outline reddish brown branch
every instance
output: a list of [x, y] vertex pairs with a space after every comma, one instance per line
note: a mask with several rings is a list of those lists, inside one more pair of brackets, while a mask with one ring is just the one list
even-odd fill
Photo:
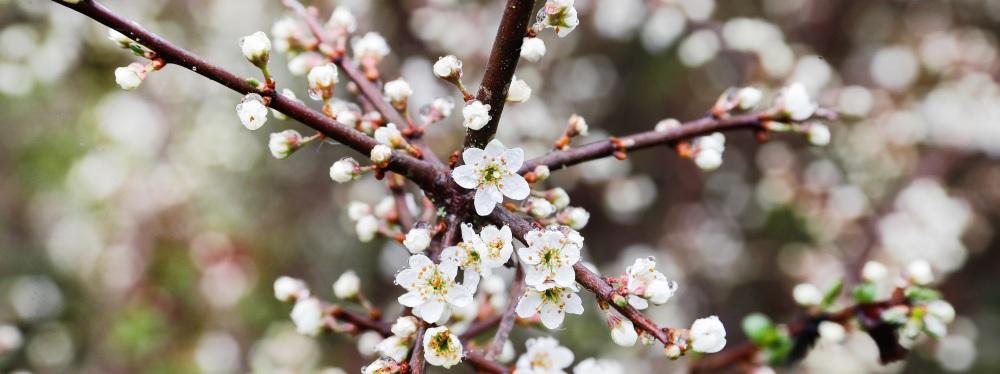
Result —
[[506, 100], [509, 87], [514, 75], [520, 56], [520, 50], [530, 22], [534, 5], [534, 0], [508, 0], [501, 20], [486, 68], [484, 77], [476, 98], [483, 103], [490, 106], [489, 114], [491, 119], [481, 130], [468, 130], [464, 142], [466, 148], [470, 147], [483, 148], [495, 135]]
[[516, 319], [516, 307], [524, 292], [524, 271], [522, 265], [518, 263], [513, 282], [510, 291], [510, 296], [507, 307], [503, 314], [496, 332], [492, 341], [485, 353], [485, 358], [492, 359], [501, 353], [504, 345], [507, 341]]

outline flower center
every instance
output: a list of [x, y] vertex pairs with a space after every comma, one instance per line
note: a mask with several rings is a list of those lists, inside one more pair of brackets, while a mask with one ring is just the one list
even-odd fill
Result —
[[434, 336], [432, 340], [431, 344], [437, 352], [442, 353], [447, 353], [451, 351], [451, 340], [449, 335], [445, 333], [441, 333]]
[[555, 288], [550, 288], [542, 292], [541, 296], [544, 301], [550, 304], [556, 304], [560, 302], [561, 296], [561, 289]]
[[443, 294], [447, 291], [448, 281], [439, 271], [435, 270], [427, 280], [427, 284], [433, 293], [438, 294]]
[[480, 174], [481, 184], [498, 184], [503, 175], [503, 172], [498, 164], [494, 163], [491, 163], [481, 170]]

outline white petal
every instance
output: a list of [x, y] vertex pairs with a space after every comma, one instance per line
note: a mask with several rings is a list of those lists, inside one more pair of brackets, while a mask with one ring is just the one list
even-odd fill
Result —
[[507, 166], [510, 170], [515, 172], [520, 169], [523, 164], [524, 158], [524, 153], [523, 149], [519, 148], [514, 148], [503, 151], [503, 157], [506, 162]]
[[503, 194], [512, 199], [517, 200], [524, 200], [530, 193], [530, 187], [524, 178], [518, 174], [511, 174], [502, 178], [500, 183]]
[[452, 174], [453, 178], [458, 185], [467, 189], [475, 189], [479, 184], [478, 177], [473, 166], [469, 165], [463, 165], [453, 169]]
[[503, 143], [496, 139], [494, 139], [488, 143], [485, 149], [485, 154], [489, 157], [498, 157], [504, 154], [505, 149]]
[[541, 320], [544, 326], [550, 329], [557, 329], [562, 323], [565, 316], [564, 312], [557, 306], [553, 304], [546, 304], [541, 305]]
[[482, 189], [478, 189], [475, 194], [475, 198], [474, 203], [477, 214], [481, 216], [486, 216], [490, 214], [496, 206], [497, 202], [492, 198]]
[[480, 274], [475, 270], [470, 267], [470, 268], [465, 269], [463, 277], [463, 286], [468, 289], [470, 293], [475, 293], [477, 289], [478, 285], [480, 281]]
[[553, 280], [560, 286], [564, 287], [568, 287], [572, 286], [575, 281], [575, 272], [573, 268], [569, 266], [563, 266], [555, 270], [555, 275]]
[[408, 290], [412, 288], [417, 279], [418, 272], [414, 269], [404, 269], [397, 274], [395, 280], [396, 284]]
[[454, 264], [459, 265], [463, 263], [465, 259], [465, 250], [457, 246], [451, 246], [443, 249], [440, 255], [441, 262], [449, 262]]
[[455, 276], [457, 275], [458, 265], [451, 262], [445, 262], [437, 265], [438, 271], [442, 273], [448, 280], [454, 280]]
[[417, 270], [424, 267], [435, 265], [427, 256], [423, 255], [414, 255], [409, 258], [408, 263], [410, 268]]
[[525, 267], [525, 283], [530, 286], [537, 287], [542, 286], [546, 278], [546, 274], [534, 267]]
[[486, 153], [484, 150], [476, 148], [466, 148], [462, 155], [463, 160], [466, 165], [475, 165], [479, 163], [485, 155]]
[[438, 321], [444, 311], [444, 304], [436, 301], [430, 301], [419, 306], [414, 309], [414, 314], [419, 314], [419, 316], [427, 322], [434, 323]]
[[471, 225], [462, 223], [461, 227], [462, 239], [464, 242], [471, 243], [480, 238], [475, 232]]
[[409, 307], [416, 307], [424, 303], [425, 300], [421, 297], [419, 293], [415, 292], [408, 292], [398, 297], [398, 302], [403, 305]]
[[516, 312], [519, 317], [526, 318], [533, 316], [538, 313], [538, 308], [542, 302], [540, 295], [536, 292], [528, 291], [519, 301], [516, 307]]
[[473, 301], [471, 292], [466, 288], [462, 286], [458, 285], [453, 285], [448, 291], [446, 297], [447, 301], [451, 304], [455, 306], [460, 308], [468, 306]]
[[563, 290], [566, 292], [565, 307], [565, 312], [572, 314], [583, 314], [584, 310], [580, 296], [575, 293], [569, 292], [569, 290]]
[[635, 295], [629, 295], [628, 300], [629, 304], [634, 308], [638, 310], [645, 310], [648, 306], [648, 302], [644, 299]]
[[518, 250], [518, 255], [520, 260], [530, 265], [535, 265], [539, 263], [541, 259], [540, 254], [538, 249], [534, 247], [526, 247]]

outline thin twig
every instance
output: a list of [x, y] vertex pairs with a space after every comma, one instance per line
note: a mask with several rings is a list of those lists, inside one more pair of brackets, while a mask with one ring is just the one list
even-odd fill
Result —
[[510, 291], [510, 296], [507, 308], [503, 314], [498, 326], [497, 331], [491, 343], [485, 352], [486, 359], [492, 359], [501, 353], [504, 345], [507, 341], [511, 330], [514, 326], [516, 318], [516, 307], [524, 292], [524, 271], [522, 265], [518, 263], [513, 282]]

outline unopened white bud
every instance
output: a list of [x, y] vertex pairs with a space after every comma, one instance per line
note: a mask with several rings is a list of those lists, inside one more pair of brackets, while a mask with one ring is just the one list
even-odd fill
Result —
[[374, 239], [375, 235], [379, 229], [379, 221], [374, 215], [367, 215], [358, 220], [355, 226], [355, 230], [358, 237], [361, 242], [369, 242]]
[[568, 207], [559, 214], [559, 222], [575, 230], [582, 230], [589, 222], [590, 214], [586, 209], [579, 207]]
[[119, 47], [129, 49], [133, 41], [125, 35], [113, 29], [108, 29], [108, 39], [117, 44]]
[[356, 179], [361, 175], [359, 163], [352, 158], [348, 157], [337, 161], [331, 167], [329, 172], [331, 179], [338, 183], [344, 183]]
[[611, 337], [615, 344], [625, 347], [630, 347], [635, 345], [638, 339], [638, 334], [636, 331], [632, 322], [628, 320], [624, 320], [616, 317], [611, 317], [610, 326], [611, 324]]
[[373, 163], [381, 167], [386, 166], [390, 160], [392, 155], [392, 150], [387, 146], [383, 144], [374, 146], [370, 153], [370, 157]]
[[318, 299], [310, 297], [309, 298], [299, 299], [296, 303], [291, 312], [291, 318], [295, 325], [298, 332], [305, 335], [314, 336], [318, 335], [322, 330], [324, 326], [324, 314], [322, 304]]
[[240, 40], [240, 47], [245, 58], [253, 64], [262, 68], [266, 65], [269, 59], [272, 45], [270, 40], [264, 32], [259, 31], [245, 37]]
[[846, 334], [846, 330], [841, 324], [830, 321], [821, 321], [818, 326], [818, 331], [821, 339], [826, 342], [836, 344], [844, 341]]
[[451, 99], [445, 98], [436, 98], [431, 104], [432, 109], [438, 112], [441, 118], [446, 118], [450, 116], [456, 104]]
[[275, 298], [281, 301], [288, 301], [292, 299], [305, 298], [310, 296], [310, 292], [307, 285], [301, 280], [285, 276], [280, 276], [273, 284]]
[[269, 149], [273, 157], [277, 159], [284, 159], [288, 157], [298, 149], [302, 141], [302, 137], [296, 130], [287, 130], [280, 132], [270, 134]]
[[401, 132], [394, 123], [388, 123], [388, 124], [375, 130], [374, 137], [379, 143], [389, 146], [392, 148], [403, 148], [407, 143]]
[[340, 277], [334, 282], [333, 287], [334, 294], [338, 299], [347, 300], [357, 297], [360, 290], [360, 279], [353, 270], [349, 270], [340, 275]]
[[800, 83], [795, 83], [783, 89], [781, 96], [782, 111], [791, 119], [795, 121], [803, 121], [811, 118], [818, 108], [817, 104], [813, 103], [805, 86]]
[[667, 358], [672, 360], [676, 360], [682, 356], [682, 351], [679, 346], [674, 344], [670, 344], [664, 348], [664, 353]]
[[413, 336], [416, 332], [418, 328], [418, 323], [417, 319], [411, 316], [405, 316], [397, 319], [397, 321], [392, 325], [391, 330], [394, 335], [402, 337], [406, 337]]
[[670, 119], [666, 119], [659, 121], [656, 125], [654, 129], [655, 131], [660, 132], [672, 130], [678, 128], [682, 126], [681, 122], [675, 119], [671, 118]]
[[816, 146], [825, 146], [829, 144], [831, 140], [831, 132], [827, 126], [819, 123], [813, 123], [808, 125], [807, 136], [808, 141], [812, 144]]
[[748, 110], [752, 109], [757, 106], [761, 99], [763, 95], [762, 91], [758, 89], [751, 87], [746, 87], [739, 90], [736, 96], [739, 108], [743, 110]]
[[360, 219], [365, 216], [372, 214], [372, 208], [368, 204], [356, 201], [351, 201], [348, 206], [348, 216], [352, 221], [356, 221]]
[[694, 159], [695, 164], [701, 169], [705, 171], [713, 171], [719, 168], [722, 164], [723, 160], [721, 152], [713, 149], [707, 149], [696, 152]]
[[715, 353], [720, 351], [726, 346], [726, 332], [724, 326], [717, 316], [711, 316], [710, 317], [702, 318], [695, 321], [690, 329], [691, 347], [694, 351], [705, 353]]
[[139, 87], [146, 77], [148, 73], [146, 68], [147, 67], [139, 63], [133, 63], [125, 67], [116, 68], [115, 75], [116, 82], [122, 89], [130, 91]]
[[569, 122], [569, 126], [575, 135], [584, 136], [588, 134], [589, 127], [585, 119], [581, 116], [575, 114], [570, 117]]
[[521, 57], [531, 62], [537, 62], [546, 54], [546, 47], [544, 42], [542, 39], [535, 37], [525, 37], [522, 46], [520, 54]]
[[463, 109], [463, 115], [464, 117], [463, 126], [471, 130], [481, 130], [491, 119], [489, 112], [491, 106], [487, 104], [484, 104], [478, 100], [476, 100], [466, 105]]
[[550, 168], [545, 165], [538, 165], [533, 171], [538, 181], [543, 181], [549, 178], [551, 173]]
[[931, 266], [927, 261], [921, 260], [911, 262], [907, 265], [906, 272], [912, 282], [918, 285], [927, 285], [934, 281], [934, 275]]
[[373, 32], [367, 32], [364, 36], [353, 41], [352, 46], [355, 58], [359, 62], [364, 63], [367, 61], [374, 63], [378, 63], [391, 52], [387, 42], [379, 33]]
[[343, 6], [338, 6], [332, 13], [330, 18], [327, 23], [327, 27], [332, 29], [345, 31], [348, 33], [353, 33], [356, 29], [357, 22], [355, 17], [350, 10]]
[[311, 69], [307, 75], [307, 79], [310, 97], [316, 100], [324, 100], [332, 97], [332, 90], [339, 80], [339, 74], [335, 65], [329, 63], [316, 66]]
[[571, 200], [566, 190], [560, 187], [556, 187], [546, 192], [546, 197], [557, 209], [561, 209], [566, 208], [570, 204]]
[[508, 363], [512, 361], [515, 357], [516, 353], [513, 343], [509, 340], [507, 340], [504, 345], [500, 354], [497, 358], [498, 361], [502, 363]]
[[802, 283], [795, 286], [793, 290], [793, 298], [799, 305], [806, 306], [810, 306], [819, 305], [822, 301], [823, 296], [818, 287], [808, 283]]
[[243, 99], [241, 103], [236, 106], [236, 110], [241, 123], [249, 130], [256, 130], [263, 126], [266, 122], [268, 117], [268, 108], [264, 105], [262, 96], [256, 94], [248, 94]]
[[532, 90], [528, 84], [523, 80], [519, 80], [515, 76], [510, 84], [506, 101], [513, 103], [522, 103], [528, 100], [531, 96]]
[[411, 86], [404, 80], [402, 78], [385, 83], [384, 87], [384, 92], [392, 104], [397, 107], [404, 106], [409, 98], [413, 93]]
[[412, 228], [406, 235], [403, 244], [411, 253], [416, 254], [422, 252], [429, 247], [431, 240], [430, 230], [423, 228]]
[[530, 212], [532, 216], [539, 219], [547, 217], [555, 213], [556, 209], [549, 201], [543, 198], [530, 198], [529, 201]]
[[453, 81], [461, 78], [463, 72], [462, 67], [462, 61], [453, 55], [447, 55], [438, 59], [433, 66], [433, 71], [436, 76], [442, 79]]
[[867, 281], [872, 282], [878, 282], [884, 280], [888, 275], [888, 270], [885, 265], [879, 262], [875, 261], [867, 261], [863, 267], [862, 272], [862, 278]]

